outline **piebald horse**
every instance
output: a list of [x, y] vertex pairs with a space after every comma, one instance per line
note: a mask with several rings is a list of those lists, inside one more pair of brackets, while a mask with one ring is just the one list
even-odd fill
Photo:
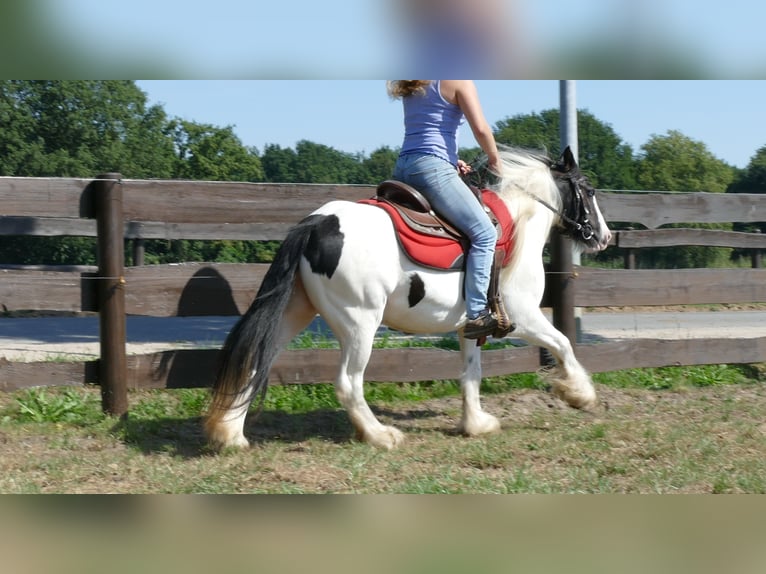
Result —
[[[381, 424], [367, 404], [363, 391], [364, 373], [379, 325], [412, 334], [458, 332], [463, 369], [459, 374], [464, 408], [458, 431], [471, 437], [500, 430], [500, 420], [483, 410], [480, 403], [481, 347], [461, 335], [466, 318], [462, 289], [463, 272], [436, 270], [417, 264], [402, 251], [389, 215], [379, 207], [337, 199], [323, 205], [290, 230], [276, 255], [249, 310], [237, 322], [226, 339], [205, 422], [206, 438], [216, 447], [245, 447], [249, 444], [243, 432], [246, 415], [255, 396], [265, 397], [270, 369], [280, 350], [319, 314], [326, 321], [340, 345], [341, 357], [334, 386], [339, 403], [347, 410], [358, 439], [388, 450], [402, 443], [404, 434], [394, 427]], [[501, 150], [501, 171], [491, 189], [506, 204], [515, 226], [511, 256], [499, 275], [499, 291], [514, 328], [513, 336], [549, 350], [557, 363], [547, 376], [553, 393], [574, 408], [589, 409], [598, 402], [590, 376], [576, 358], [569, 340], [550, 323], [539, 307], [545, 286], [543, 249], [552, 228], [557, 225], [582, 250], [595, 251], [605, 249], [612, 236], [597, 203], [595, 189], [579, 169], [569, 148], [555, 161], [541, 153], [516, 149]]]

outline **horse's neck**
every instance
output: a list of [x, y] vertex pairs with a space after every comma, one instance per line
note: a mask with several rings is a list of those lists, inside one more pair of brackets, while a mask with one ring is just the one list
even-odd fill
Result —
[[534, 265], [542, 256], [543, 250], [551, 230], [556, 220], [554, 214], [547, 208], [530, 197], [523, 197], [519, 196], [505, 201], [514, 223], [513, 242], [513, 252], [507, 268], [516, 269], [520, 266]]
[[531, 195], [521, 194], [509, 200], [504, 199], [516, 227], [515, 234], [525, 237], [538, 236], [546, 240], [556, 220], [555, 214], [547, 207], [538, 201]]

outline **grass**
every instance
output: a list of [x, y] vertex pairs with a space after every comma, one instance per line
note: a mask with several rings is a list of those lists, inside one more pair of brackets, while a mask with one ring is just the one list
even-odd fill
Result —
[[[16, 397], [16, 418], [19, 422], [48, 423], [60, 423], [67, 422], [80, 425], [88, 425], [101, 418], [100, 414], [96, 409], [96, 401], [94, 395], [90, 394], [85, 391], [66, 389], [60, 392], [41, 388], [24, 391]], [[10, 415], [4, 415], [3, 422], [10, 420]]]
[[595, 375], [597, 390], [608, 408], [593, 414], [573, 410], [551, 396], [533, 374], [486, 379], [483, 384], [483, 405], [502, 420], [503, 431], [491, 436], [468, 439], [454, 434], [462, 406], [456, 381], [369, 384], [366, 391], [373, 409], [384, 424], [395, 424], [408, 436], [400, 450], [383, 452], [352, 440], [353, 432], [345, 412], [338, 405], [331, 385], [278, 386], [270, 389], [262, 414], [247, 424], [246, 433], [254, 445], [250, 450], [213, 453], [206, 446], [200, 427], [208, 392], [198, 389], [130, 392], [131, 413], [124, 421], [102, 415], [98, 388], [40, 388], [0, 395], [0, 440], [4, 453], [0, 466], [0, 493], [130, 492], [135, 493], [564, 493], [661, 492], [766, 493], [766, 394], [762, 374], [756, 367], [721, 365], [632, 370]]

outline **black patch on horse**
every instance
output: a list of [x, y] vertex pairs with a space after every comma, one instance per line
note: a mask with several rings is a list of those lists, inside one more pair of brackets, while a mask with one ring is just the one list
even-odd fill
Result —
[[323, 274], [331, 278], [338, 266], [342, 251], [344, 239], [344, 235], [340, 230], [339, 218], [335, 215], [310, 215], [303, 222], [313, 226], [303, 254], [309, 262], [314, 273]]
[[425, 286], [423, 280], [417, 273], [413, 273], [410, 277], [410, 288], [408, 298], [409, 307], [411, 308], [417, 305], [425, 296]]

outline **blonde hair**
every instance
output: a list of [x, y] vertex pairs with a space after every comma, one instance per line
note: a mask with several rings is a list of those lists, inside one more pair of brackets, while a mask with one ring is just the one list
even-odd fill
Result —
[[423, 95], [427, 86], [433, 81], [431, 80], [396, 80], [392, 81], [387, 81], [387, 91], [390, 97], [396, 99], [413, 95]]

